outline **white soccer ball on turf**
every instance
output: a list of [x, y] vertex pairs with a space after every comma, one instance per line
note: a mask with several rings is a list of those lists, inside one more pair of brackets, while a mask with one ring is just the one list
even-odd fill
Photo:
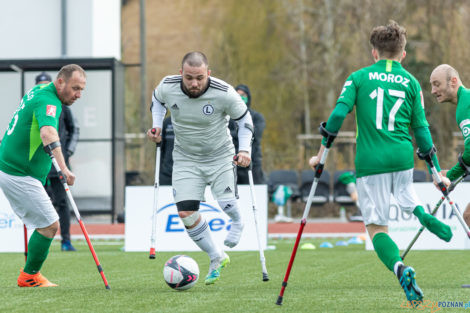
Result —
[[195, 260], [188, 256], [184, 255], [177, 255], [170, 258], [165, 264], [163, 270], [163, 275], [166, 282], [171, 288], [178, 290], [186, 290], [194, 286], [198, 280], [199, 276], [199, 269], [198, 265]]

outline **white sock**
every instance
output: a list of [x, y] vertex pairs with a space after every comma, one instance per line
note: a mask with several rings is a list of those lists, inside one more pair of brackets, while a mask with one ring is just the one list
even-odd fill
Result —
[[229, 232], [224, 242], [225, 245], [232, 248], [238, 244], [241, 236], [242, 231], [244, 226], [241, 220], [240, 212], [238, 206], [238, 202], [235, 198], [230, 200], [218, 200], [219, 205], [230, 218], [231, 216], [232, 222], [231, 227]]
[[241, 217], [239, 208], [238, 207], [238, 202], [235, 198], [230, 200], [218, 200], [219, 205], [227, 215], [231, 218], [233, 222], [237, 223], [241, 221]]
[[394, 268], [394, 272], [397, 277], [398, 275], [398, 269], [400, 265], [404, 265], [404, 263], [400, 261], [399, 261], [395, 263]]
[[190, 229], [186, 229], [191, 239], [204, 251], [208, 254], [211, 260], [218, 258], [222, 256], [222, 252], [213, 241], [210, 230], [206, 221], [204, 218], [201, 218], [201, 221], [194, 227]]

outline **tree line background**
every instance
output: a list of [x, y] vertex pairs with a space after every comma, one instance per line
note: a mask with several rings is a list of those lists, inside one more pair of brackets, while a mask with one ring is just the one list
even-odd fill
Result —
[[[454, 164], [461, 139], [452, 134], [459, 131], [455, 119], [455, 107], [450, 104], [437, 104], [430, 92], [429, 76], [433, 68], [442, 63], [448, 63], [458, 70], [464, 84], [470, 80], [470, 65], [466, 59], [470, 46], [470, 30], [468, 23], [470, 16], [470, 2], [462, 0], [355, 0], [198, 0], [168, 0], [146, 1], [146, 20], [148, 100], [145, 110], [140, 103], [139, 67], [126, 67], [126, 132], [138, 134], [151, 126], [151, 116], [148, 110], [153, 89], [165, 75], [179, 73], [181, 59], [186, 52], [197, 50], [204, 52], [208, 57], [213, 76], [220, 78], [233, 85], [244, 83], [250, 87], [252, 94], [252, 108], [262, 113], [267, 121], [262, 141], [264, 169], [267, 173], [275, 169], [307, 169], [306, 158], [317, 151], [320, 143], [318, 139], [299, 140], [299, 134], [317, 135], [319, 123], [328, 118], [346, 78], [352, 72], [373, 62], [369, 40], [370, 32], [374, 26], [386, 24], [391, 18], [407, 29], [407, 56], [401, 64], [419, 80], [423, 90], [426, 114], [442, 166], [448, 168]], [[122, 12], [122, 61], [126, 64], [139, 63], [139, 0], [123, 1]], [[151, 183], [153, 175], [155, 146], [141, 138], [128, 141], [126, 147], [127, 169], [142, 172], [147, 183]], [[350, 137], [334, 146], [335, 153], [326, 166], [331, 170], [354, 168], [354, 138]], [[355, 132], [354, 114], [348, 114], [341, 131]], [[416, 161], [416, 167], [424, 168], [423, 161]]]

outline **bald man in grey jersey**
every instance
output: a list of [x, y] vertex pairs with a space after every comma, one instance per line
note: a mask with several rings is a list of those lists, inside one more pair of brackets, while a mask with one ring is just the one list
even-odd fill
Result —
[[[230, 261], [228, 255], [214, 243], [207, 222], [198, 212], [200, 201], [204, 200], [205, 187], [209, 184], [213, 195], [223, 210], [232, 220], [231, 228], [224, 242], [226, 246], [233, 247], [238, 244], [243, 228], [237, 199], [234, 166], [248, 167], [251, 161], [251, 143], [253, 132], [253, 123], [248, 108], [234, 88], [222, 80], [211, 77], [206, 56], [200, 52], [190, 52], [183, 57], [181, 75], [166, 76], [158, 85], [152, 96], [152, 106], [153, 128], [157, 129], [154, 135], [150, 128], [146, 134], [151, 141], [160, 142], [162, 123], [167, 110], [170, 110], [175, 137], [173, 156], [174, 160], [172, 182], [174, 196], [179, 215], [190, 237], [210, 257], [210, 268], [205, 280], [205, 284], [212, 284], [219, 280], [220, 272]], [[239, 150], [237, 161], [233, 162], [235, 151], [228, 128], [229, 117], [239, 122]]]

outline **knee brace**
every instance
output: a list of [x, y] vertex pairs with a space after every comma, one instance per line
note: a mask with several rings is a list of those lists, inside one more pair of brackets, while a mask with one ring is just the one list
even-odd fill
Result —
[[181, 201], [176, 203], [177, 208], [178, 212], [181, 211], [198, 211], [199, 209], [200, 201], [198, 200], [184, 200], [186, 201]]
[[194, 225], [200, 216], [200, 213], [197, 211], [196, 211], [190, 215], [186, 217], [182, 218], [181, 219], [186, 228], [187, 228]]

